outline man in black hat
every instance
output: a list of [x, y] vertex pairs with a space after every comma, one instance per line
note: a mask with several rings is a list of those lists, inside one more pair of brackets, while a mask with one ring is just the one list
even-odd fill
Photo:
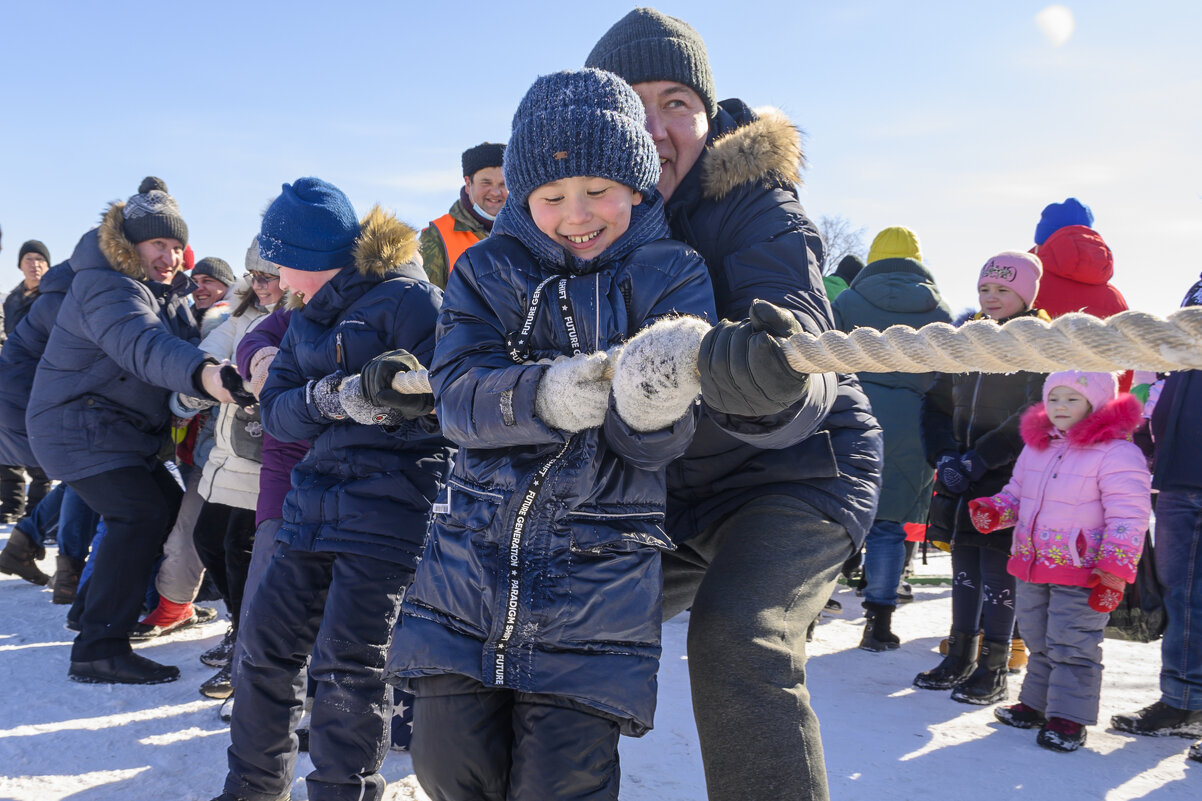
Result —
[[459, 256], [470, 246], [487, 237], [492, 229], [492, 224], [508, 196], [502, 169], [505, 144], [485, 142], [466, 150], [461, 156], [464, 182], [459, 199], [453, 204], [448, 213], [432, 221], [420, 235], [420, 252], [429, 281], [444, 289], [450, 272]]

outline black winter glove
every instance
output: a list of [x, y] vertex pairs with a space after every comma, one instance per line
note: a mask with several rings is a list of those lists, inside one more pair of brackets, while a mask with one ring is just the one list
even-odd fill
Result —
[[404, 418], [413, 420], [434, 412], [434, 398], [432, 393], [416, 394], [401, 393], [392, 388], [392, 382], [396, 374], [424, 369], [415, 356], [402, 349], [398, 349], [375, 356], [360, 371], [360, 380], [362, 393], [369, 402], [377, 406], [386, 406], [397, 410]]
[[777, 414], [800, 400], [806, 392], [809, 376], [795, 371], [789, 366], [780, 340], [805, 329], [789, 311], [766, 301], [754, 300], [747, 320], [736, 323], [724, 320], [710, 330], [702, 340], [698, 361], [703, 399], [710, 408], [726, 414], [753, 417]]
[[937, 464], [937, 472], [939, 480], [953, 493], [962, 494], [968, 490], [971, 483], [980, 479], [986, 471], [986, 464], [971, 450], [962, 455], [949, 454], [941, 457]]
[[244, 387], [243, 380], [233, 365], [226, 365], [221, 368], [220, 375], [223, 387], [229, 392], [237, 405], [241, 407], [249, 407], [258, 404], [258, 399]]

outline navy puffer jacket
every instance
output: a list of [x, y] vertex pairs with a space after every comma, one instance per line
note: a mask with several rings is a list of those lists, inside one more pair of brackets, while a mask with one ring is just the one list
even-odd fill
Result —
[[[535, 414], [535, 392], [546, 367], [533, 362], [565, 354], [602, 351], [618, 344], [655, 319], [677, 312], [714, 320], [712, 291], [704, 265], [695, 251], [666, 238], [661, 199], [653, 192], [636, 210], [631, 228], [593, 263], [564, 265], [562, 250], [542, 249], [526, 210], [505, 206], [490, 237], [464, 253], [449, 278], [431, 376], [444, 433], [460, 446], [449, 486], [436, 511], [422, 564], [406, 598], [388, 672], [403, 677], [459, 672], [489, 685], [566, 697], [618, 722], [626, 734], [641, 735], [652, 726], [660, 645], [662, 571], [659, 550], [672, 547], [664, 531], [664, 465], [684, 451], [694, 431], [694, 413], [665, 429], [641, 434], [628, 428], [611, 406], [602, 427], [573, 435], [548, 427]], [[512, 357], [505, 341], [530, 319], [529, 352]]]
[[449, 467], [452, 451], [430, 418], [405, 422], [394, 430], [347, 420], [333, 421], [321, 415], [312, 401], [311, 382], [337, 372], [356, 374], [374, 356], [401, 347], [426, 364], [433, 350], [435, 323], [442, 294], [427, 281], [423, 269], [407, 261], [416, 253], [416, 233], [376, 207], [364, 219], [353, 266], [348, 265], [293, 314], [260, 397], [263, 424], [268, 433], [284, 442], [310, 441], [309, 453], [292, 471], [292, 489], [284, 500], [282, 528], [276, 538], [299, 550], [356, 554], [375, 557], [413, 569], [425, 536], [430, 506]]
[[51, 268], [43, 275], [37, 296], [24, 318], [18, 323], [0, 350], [0, 464], [29, 466], [38, 464], [29, 445], [25, 419], [37, 365], [43, 354], [60, 307], [75, 275], [69, 263], [64, 262]]
[[171, 286], [146, 280], [141, 258], [122, 230], [122, 202], [111, 205], [98, 228], [85, 235], [68, 262], [76, 274], [65, 297], [36, 372], [26, 416], [28, 434], [36, 461], [51, 477], [68, 481], [122, 468], [152, 465], [169, 434], [171, 418], [167, 403], [171, 390], [194, 395], [200, 392], [194, 380], [199, 367], [211, 359], [195, 345], [200, 335], [185, 298], [195, 285], [180, 274]]
[[[934, 377], [933, 373], [879, 373], [859, 372], [858, 376], [871, 402], [873, 411], [884, 432], [884, 460], [883, 483], [876, 519], [905, 523], [926, 523], [934, 474], [926, 461], [919, 429], [919, 422], [923, 398]], [[861, 326], [882, 331], [894, 325], [905, 325], [916, 329], [933, 322], [951, 323], [951, 315], [929, 271], [920, 262], [906, 258], [889, 258], [869, 263], [832, 303], [837, 328], [848, 333]]]
[[[778, 112], [754, 113], [739, 100], [722, 101], [706, 149], [668, 201], [668, 219], [674, 237], [697, 249], [710, 269], [719, 316], [732, 320], [747, 320], [751, 301], [760, 298], [790, 309], [808, 332], [818, 334], [834, 327], [819, 273], [825, 248], [815, 226], [806, 216], [795, 191], [803, 160], [797, 129]], [[882, 454], [881, 432], [854, 375], [817, 374], [811, 377], [809, 395], [780, 415], [762, 418], [736, 418], [705, 410], [688, 453], [668, 468], [668, 531], [676, 542], [697, 534], [754, 498], [767, 495], [786, 495], [805, 501], [845, 527], [856, 544], [862, 543], [875, 511], [879, 491]]]

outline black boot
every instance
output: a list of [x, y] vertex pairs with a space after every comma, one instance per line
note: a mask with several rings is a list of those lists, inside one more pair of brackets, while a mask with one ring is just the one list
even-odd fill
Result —
[[980, 655], [976, 669], [965, 681], [956, 686], [951, 695], [952, 699], [959, 702], [980, 705], [993, 704], [1005, 698], [1007, 693], [1008, 662], [1010, 657], [1009, 642], [986, 641], [982, 643]]
[[962, 632], [953, 631], [948, 638], [949, 645], [947, 654], [939, 665], [932, 670], [918, 674], [914, 681], [914, 686], [924, 689], [945, 690], [953, 687], [968, 678], [977, 666], [977, 654], [981, 636]]
[[891, 632], [891, 618], [895, 607], [866, 601], [862, 604], [865, 610], [866, 624], [859, 648], [867, 651], [878, 652], [900, 648], [900, 639]]
[[53, 591], [52, 604], [72, 604], [75, 600], [81, 575], [84, 567], [84, 563], [62, 553], [56, 556], [56, 571], [50, 584]]
[[8, 541], [0, 554], [0, 572], [15, 575], [38, 586], [44, 586], [50, 581], [50, 576], [41, 571], [36, 563], [36, 559], [45, 558], [45, 549], [19, 528], [14, 528], [10, 534]]

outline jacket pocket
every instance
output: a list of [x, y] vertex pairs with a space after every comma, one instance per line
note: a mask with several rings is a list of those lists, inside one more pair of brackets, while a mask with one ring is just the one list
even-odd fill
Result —
[[131, 453], [148, 457], [158, 453], [166, 432], [160, 434], [143, 431], [124, 409], [112, 407], [109, 401], [99, 396], [84, 396], [78, 401], [81, 405], [76, 408], [78, 415], [78, 427], [88, 443], [88, 450], [104, 453]]

